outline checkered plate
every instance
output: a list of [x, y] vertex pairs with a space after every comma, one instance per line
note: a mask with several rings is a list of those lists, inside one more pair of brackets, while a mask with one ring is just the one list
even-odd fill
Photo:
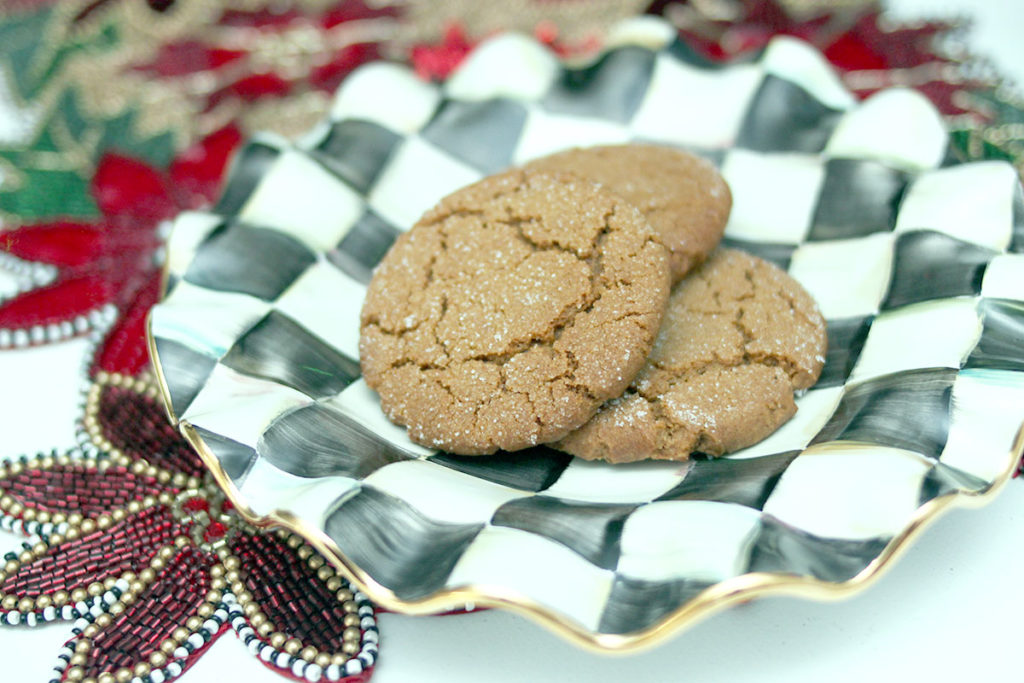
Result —
[[[1024, 441], [1024, 205], [1016, 172], [1004, 162], [956, 163], [939, 115], [922, 96], [907, 90], [885, 91], [857, 104], [819, 53], [795, 39], [777, 38], [759, 55], [727, 66], [708, 63], [677, 40], [668, 25], [647, 18], [622, 25], [598, 60], [570, 69], [530, 39], [509, 34], [487, 42], [441, 87], [420, 81], [405, 67], [382, 62], [362, 67], [341, 85], [328, 118], [297, 143], [258, 136], [239, 153], [219, 203], [211, 211], [179, 215], [169, 242], [167, 295], [150, 317], [150, 342], [169, 410], [245, 515], [284, 524], [303, 534], [384, 606], [412, 613], [437, 612], [471, 603], [517, 609], [585, 646], [623, 650], [648, 644], [713, 609], [774, 591], [820, 598], [850, 593], [875, 575], [922, 525], [950, 504], [982, 501], [1007, 480]], [[735, 196], [725, 242], [778, 263], [811, 292], [828, 320], [829, 352], [821, 380], [798, 400], [798, 414], [769, 439], [727, 458], [609, 466], [541, 448], [525, 453], [463, 458], [421, 448], [387, 420], [358, 372], [358, 315], [370, 273], [394, 239], [444, 194], [493, 172], [567, 146], [647, 140], [690, 149], [718, 163]]]

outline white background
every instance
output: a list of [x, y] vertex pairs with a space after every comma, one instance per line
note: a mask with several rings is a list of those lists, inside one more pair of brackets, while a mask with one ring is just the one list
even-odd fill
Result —
[[[977, 510], [953, 510], [928, 529], [886, 575], [858, 596], [840, 603], [817, 603], [785, 598], [764, 599], [714, 616], [644, 654], [611, 657], [586, 653], [516, 615], [494, 612], [448, 617], [381, 615], [382, 653], [374, 683], [623, 681], [713, 681], [802, 683], [925, 680], [935, 683], [970, 680], [1024, 681], [1024, 664], [1019, 657], [1024, 609], [1024, 481], [1012, 481], [990, 505]], [[38, 378], [48, 376], [65, 383], [82, 359], [82, 342], [71, 342], [56, 348], [0, 353], [0, 416], [0, 457], [72, 444], [73, 397], [55, 400], [54, 386]], [[968, 37], [975, 51], [993, 59], [1001, 71], [1024, 85], [1024, 1], [901, 0], [887, 4], [898, 19], [969, 15], [976, 20]], [[68, 625], [59, 623], [36, 629], [0, 629], [0, 681], [47, 681], [59, 645], [70, 635]], [[225, 635], [183, 680], [189, 682], [245, 679], [253, 683], [280, 683], [285, 679], [257, 664], [232, 634]], [[16, 538], [0, 533], [0, 552], [17, 546]], [[38, 444], [31, 435], [45, 435]]]

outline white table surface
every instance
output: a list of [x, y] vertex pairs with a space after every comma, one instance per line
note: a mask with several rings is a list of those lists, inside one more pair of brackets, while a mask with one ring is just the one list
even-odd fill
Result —
[[[1011, 481], [991, 504], [976, 510], [953, 510], [927, 529], [889, 572], [863, 592], [843, 602], [817, 603], [787, 598], [767, 598], [713, 616], [646, 653], [622, 656], [601, 656], [582, 651], [521, 617], [496, 611], [449, 617], [379, 616], [383, 644], [374, 683], [494, 682], [648, 681], [833, 683], [875, 681], [1024, 681], [1024, 665], [1019, 656], [1024, 610], [1024, 481]], [[72, 445], [76, 397], [72, 388], [60, 392], [81, 362], [84, 344], [78, 340], [48, 348], [0, 353], [0, 416], [0, 457]], [[1017, 0], [900, 0], [887, 3], [895, 19], [971, 15], [976, 20], [968, 38], [975, 51], [991, 58], [1003, 73], [1024, 85], [1024, 2]], [[54, 623], [41, 628], [0, 629], [0, 681], [47, 681], [60, 644], [70, 635], [70, 624]], [[232, 634], [222, 637], [183, 680], [188, 681], [245, 680], [249, 683], [281, 683], [284, 679], [255, 661]], [[0, 552], [16, 547], [19, 538], [0, 532]], [[16, 398], [6, 387], [21, 386]]]

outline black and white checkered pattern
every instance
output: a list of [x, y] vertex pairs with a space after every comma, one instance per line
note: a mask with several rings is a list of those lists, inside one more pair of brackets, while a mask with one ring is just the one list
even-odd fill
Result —
[[[401, 600], [415, 600], [465, 586], [486, 586], [507, 599], [519, 598], [573, 623], [583, 633], [636, 634], [652, 628], [707, 588], [750, 572], [770, 572], [840, 583], [866, 571], [890, 541], [904, 533], [923, 504], [941, 495], [984, 492], [1011, 467], [1013, 438], [1024, 417], [1024, 207], [1015, 171], [1005, 163], [954, 164], [938, 113], [916, 92], [893, 90], [856, 105], [821, 56], [799, 41], [779, 37], [755, 60], [726, 66], [706, 64], [655, 22], [623, 28], [618, 45], [585, 69], [565, 69], [545, 49], [525, 37], [507, 36], [488, 42], [441, 88], [423, 82], [402, 66], [375, 63], [352, 74], [337, 94], [330, 118], [295, 146], [273, 137], [254, 140], [238, 157], [216, 210], [179, 216], [169, 246], [170, 290], [151, 318], [156, 351], [175, 416], [196, 430], [248, 504], [261, 514], [282, 509], [325, 531], [343, 555]], [[797, 416], [768, 439], [728, 458], [610, 466], [547, 450], [472, 458], [435, 453], [414, 444], [382, 415], [375, 397], [358, 377], [358, 314], [370, 273], [394, 239], [442, 196], [491, 172], [570, 146], [632, 140], [684, 146], [718, 162], [735, 196], [725, 241], [781, 264], [814, 295], [829, 322], [829, 352], [821, 382], [799, 399]]]

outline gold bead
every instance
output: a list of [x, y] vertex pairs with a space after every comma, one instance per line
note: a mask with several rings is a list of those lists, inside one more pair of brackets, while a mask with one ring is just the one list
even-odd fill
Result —
[[214, 578], [219, 578], [224, 576], [225, 570], [222, 564], [217, 564], [210, 568], [210, 576]]
[[326, 586], [329, 591], [334, 592], [340, 590], [343, 584], [342, 580], [338, 576], [333, 576], [326, 581]]
[[151, 669], [150, 665], [145, 662], [138, 662], [133, 669], [133, 673], [137, 676], [142, 677], [148, 675]]
[[236, 582], [240, 580], [240, 576], [238, 570], [229, 570], [223, 577], [229, 582]]
[[107, 613], [103, 613], [96, 617], [94, 624], [95, 623], [100, 629], [108, 627], [111, 623], [112, 619], [111, 615]]
[[350, 658], [350, 657], [344, 654], [338, 653], [334, 653], [331, 658], [331, 663], [335, 665], [341, 666], [345, 664]]
[[115, 522], [119, 522], [125, 519], [126, 513], [124, 509], [119, 508], [111, 512], [111, 519]]
[[103, 585], [105, 590], [109, 591], [113, 589], [116, 585], [117, 579], [113, 577], [108, 577], [103, 581]]
[[92, 623], [87, 626], [83, 631], [83, 636], [90, 639], [95, 637], [99, 633], [100, 629], [96, 623]]
[[221, 593], [216, 590], [211, 590], [207, 593], [206, 598], [207, 602], [212, 603], [218, 603], [221, 598]]
[[298, 653], [302, 648], [301, 642], [298, 639], [292, 638], [285, 642], [283, 650], [290, 655], [294, 655]]
[[80, 528], [83, 533], [87, 534], [91, 533], [96, 530], [96, 522], [91, 519], [86, 519], [81, 522]]
[[321, 581], [325, 581], [335, 575], [332, 567], [328, 565], [324, 565], [319, 568], [317, 572], [317, 576]]
[[342, 607], [345, 612], [350, 613], [355, 613], [358, 611], [358, 607], [357, 603], [351, 600], [348, 600], [343, 603]]
[[154, 557], [150, 562], [150, 568], [157, 572], [161, 570], [165, 567], [166, 563], [162, 558], [158, 557]]
[[129, 591], [133, 593], [141, 593], [145, 589], [145, 585], [141, 580], [136, 580], [129, 583]]
[[127, 668], [122, 668], [117, 670], [114, 674], [115, 679], [117, 683], [129, 683], [133, 676], [132, 671]]
[[61, 545], [64, 540], [64, 536], [58, 533], [50, 534], [49, 541], [50, 547], [55, 547]]
[[305, 560], [309, 558], [313, 554], [313, 550], [309, 545], [304, 545], [298, 549], [297, 554], [301, 560]]
[[71, 600], [76, 603], [79, 602], [84, 601], [88, 594], [86, 590], [82, 588], [74, 588], [71, 593]]
[[38, 510], [36, 513], [36, 520], [42, 524], [44, 524], [51, 521], [51, 517], [49, 512], [45, 510]]
[[66, 590], [60, 590], [53, 594], [53, 601], [56, 606], [62, 606], [67, 603], [70, 596]]
[[361, 620], [357, 614], [349, 613], [343, 617], [343, 623], [345, 627], [351, 627], [358, 626]]
[[22, 552], [18, 555], [18, 559], [23, 563], [27, 563], [31, 562], [35, 558], [34, 554], [30, 551], [27, 550]]
[[337, 592], [336, 596], [339, 601], [344, 602], [353, 600], [354, 596], [351, 590], [346, 589], [342, 589]]
[[198, 615], [203, 618], [208, 618], [213, 615], [215, 609], [210, 603], [206, 603], [201, 604], [197, 610]]
[[261, 611], [257, 611], [249, 617], [250, 622], [253, 627], [258, 629], [261, 626], [266, 622], [266, 617]]
[[310, 568], [317, 570], [323, 567], [325, 563], [325, 561], [323, 557], [319, 555], [313, 555], [309, 560], [308, 565], [309, 563]]
[[84, 677], [84, 671], [80, 667], [80, 665], [76, 666], [73, 666], [67, 670], [66, 677], [68, 681], [82, 681]]
[[326, 669], [331, 663], [331, 656], [325, 653], [320, 653], [315, 657], [314, 663], [319, 666], [323, 669]]
[[22, 516], [25, 521], [31, 521], [35, 519], [36, 515], [36, 512], [33, 508], [29, 507], [24, 509]]
[[76, 527], [71, 527], [66, 530], [64, 535], [66, 540], [73, 540], [77, 539], [80, 535], [80, 530]]
[[295, 549], [302, 545], [303, 539], [297, 535], [293, 535], [288, 538], [287, 544], [290, 548]]
[[104, 591], [104, 587], [102, 583], [96, 582], [91, 584], [87, 587], [87, 591], [89, 595], [95, 597], [101, 595]]
[[87, 654], [91, 651], [92, 645], [89, 640], [77, 640], [75, 647], [75, 652], [83, 655]]
[[[240, 604], [244, 604], [250, 600], [251, 596], [246, 589], [245, 585], [241, 581], [231, 583], [230, 589], [235, 594]], [[243, 600], [243, 595], [245, 596]]]
[[187, 628], [181, 627], [177, 627], [172, 631], [171, 638], [179, 644], [187, 640], [190, 634]]
[[104, 514], [99, 516], [96, 520], [96, 524], [97, 528], [101, 530], [105, 530], [109, 528], [112, 523], [112, 518], [108, 515]]
[[69, 514], [67, 520], [68, 524], [73, 526], [77, 526], [83, 522], [83, 516], [79, 512], [74, 512]]
[[361, 640], [362, 634], [359, 628], [349, 627], [344, 629], [342, 637], [346, 641], [353, 641], [357, 642]]
[[132, 592], [126, 592], [121, 596], [120, 601], [122, 605], [129, 606], [134, 603], [137, 598], [138, 593]]
[[219, 592], [224, 590], [227, 586], [227, 582], [222, 578], [215, 578], [211, 580], [210, 585], [213, 590]]
[[40, 555], [45, 552], [48, 548], [46, 543], [40, 541], [36, 543], [32, 546], [32, 552], [37, 555]]
[[172, 558], [176, 554], [176, 549], [171, 546], [165, 546], [159, 550], [158, 554], [161, 559], [168, 560]]
[[82, 666], [86, 663], [88, 658], [85, 654], [77, 653], [70, 658], [69, 662], [71, 666]]
[[149, 659], [150, 664], [154, 667], [163, 667], [166, 663], [166, 657], [163, 652], [155, 651], [150, 654]]
[[249, 602], [243, 606], [243, 612], [245, 616], [251, 619], [260, 613], [259, 605], [253, 602]]
[[172, 655], [175, 650], [177, 649], [178, 645], [173, 639], [167, 639], [162, 641], [159, 647], [162, 652], [167, 655]]
[[259, 625], [256, 629], [260, 636], [264, 638], [268, 637], [275, 629], [274, 624], [268, 620]]
[[280, 650], [286, 641], [287, 637], [284, 633], [278, 632], [273, 632], [269, 638], [269, 642], [271, 646], [275, 649]]
[[318, 653], [317, 648], [310, 646], [306, 646], [300, 651], [299, 656], [303, 659], [308, 662], [312, 662], [315, 658]]
[[41, 595], [35, 599], [36, 604], [39, 609], [44, 609], [52, 605], [52, 598], [48, 595]]
[[26, 613], [34, 610], [35, 605], [35, 601], [30, 598], [23, 598], [18, 601], [17, 606], [18, 610], [23, 613]]
[[115, 683], [114, 677], [112, 673], [106, 672], [102, 672], [97, 678], [97, 683]]
[[127, 503], [126, 509], [129, 514], [134, 514], [138, 513], [141, 509], [141, 505], [139, 501], [134, 500]]
[[120, 602], [110, 605], [109, 612], [114, 617], [120, 616], [125, 610], [124, 605]]
[[139, 580], [144, 584], [149, 584], [154, 580], [156, 576], [156, 572], [150, 568], [142, 570], [139, 574]]
[[232, 556], [226, 558], [223, 562], [224, 567], [229, 570], [237, 570], [240, 565], [239, 558]]
[[185, 625], [187, 629], [191, 632], [195, 632], [201, 627], [203, 620], [197, 616], [192, 616], [187, 619]]
[[345, 641], [342, 645], [342, 652], [347, 654], [352, 655], [358, 654], [361, 648], [360, 644], [357, 642], [349, 641]]
[[4, 570], [5, 574], [12, 575], [20, 568], [21, 564], [18, 560], [8, 560], [4, 565]]

